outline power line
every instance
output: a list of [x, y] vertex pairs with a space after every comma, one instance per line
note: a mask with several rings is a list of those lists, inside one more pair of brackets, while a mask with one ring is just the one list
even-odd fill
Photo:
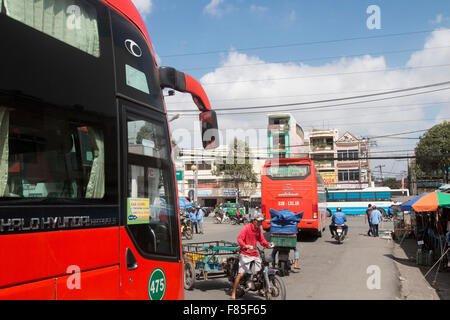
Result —
[[430, 50], [438, 50], [443, 49], [450, 48], [450, 46], [439, 46], [441, 47], [420, 48], [389, 51], [368, 52], [364, 53], [347, 55], [329, 56], [325, 57], [305, 58], [298, 58], [294, 60], [282, 60], [267, 62], [262, 62], [250, 64], [228, 65], [222, 65], [195, 67], [187, 67], [182, 69], [186, 71], [191, 70], [200, 70], [217, 69], [215, 68], [222, 69], [237, 68], [257, 66], [272, 64], [289, 63], [293, 63], [311, 61], [323, 60], [349, 58], [363, 57], [367, 55], [385, 55], [401, 53], [410, 52]]
[[[353, 37], [345, 38], [314, 41], [296, 43], [275, 45], [242, 48], [234, 49], [237, 51], [250, 51], [266, 49], [284, 48], [302, 46], [333, 43], [352, 41], [385, 38], [401, 36], [427, 33], [436, 32], [448, 31], [448, 29], [443, 29], [441, 30], [426, 30], [396, 33], [381, 35], [377, 35], [361, 37]], [[198, 52], [184, 53], [171, 54], [165, 55], [160, 55], [161, 58], [170, 58], [175, 57], [205, 55], [221, 53], [227, 52], [230, 50], [220, 49], [221, 50], [202, 51]]]
[[[445, 103], [450, 103], [450, 99], [445, 101], [433, 102], [422, 103], [400, 104], [395, 105], [395, 107], [403, 107], [414, 106], [414, 108], [405, 108], [401, 110], [419, 109], [422, 108], [418, 106], [435, 107]], [[365, 111], [368, 109], [376, 109], [378, 110], [384, 108], [392, 108], [392, 104], [389, 105], [367, 106], [362, 110], [359, 106], [355, 107], [341, 108], [338, 110], [345, 110], [360, 109], [361, 111]], [[223, 113], [219, 111], [215, 114], [219, 115], [244, 114], [249, 114], [266, 113], [269, 111], [263, 111], [229, 112]], [[193, 117], [198, 118], [198, 112], [196, 113], [181, 114], [182, 117]], [[314, 119], [301, 122], [303, 123], [314, 122], [318, 120], [324, 120], [321, 118], [316, 120]], [[307, 110], [303, 112], [313, 112], [316, 110]], [[168, 111], [169, 115], [176, 112]], [[286, 109], [286, 111], [294, 111], [296, 110]], [[369, 113], [365, 113], [366, 116]], [[338, 119], [344, 119], [343, 117]], [[189, 112], [192, 110], [188, 110]], [[333, 119], [336, 120], [336, 118]]]
[[[278, 107], [282, 107], [304, 105], [313, 104], [334, 102], [346, 100], [351, 100], [370, 97], [405, 92], [423, 89], [445, 85], [450, 84], [450, 81], [444, 81], [446, 82], [435, 83], [427, 85], [407, 88], [396, 90], [370, 94], [354, 96], [338, 98], [312, 101], [291, 103], [287, 104], [277, 104], [261, 106], [240, 107], [228, 108], [224, 108], [214, 109], [217, 111], [234, 110], [259, 109]], [[446, 90], [450, 89], [450, 87], [444, 88], [411, 94], [409, 95], [402, 95], [393, 97], [363, 101], [334, 105], [312, 107], [315, 109], [324, 108], [329, 108], [344, 105], [348, 105], [358, 103], [364, 103], [399, 98], [416, 95]], [[168, 110], [171, 112], [186, 112], [186, 110]], [[300, 108], [299, 110], [304, 110], [310, 108]]]
[[288, 80], [308, 78], [326, 77], [335, 76], [344, 76], [357, 74], [361, 74], [382, 72], [386, 72], [402, 70], [409, 70], [422, 69], [442, 67], [449, 67], [450, 64], [442, 64], [438, 65], [421, 66], [411, 67], [403, 67], [391, 68], [372, 70], [360, 71], [344, 72], [323, 74], [309, 75], [291, 77], [275, 78], [260, 79], [238, 80], [226, 81], [220, 82], [206, 83], [202, 84], [203, 87], [219, 85], [227, 84], [231, 84], [252, 82], [275, 81], [284, 80]]

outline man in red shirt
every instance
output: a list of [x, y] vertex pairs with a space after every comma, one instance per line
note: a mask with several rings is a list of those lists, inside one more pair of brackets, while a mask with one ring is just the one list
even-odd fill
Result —
[[241, 279], [245, 274], [250, 272], [249, 268], [252, 261], [255, 261], [255, 272], [261, 271], [261, 260], [258, 254], [257, 248], [257, 241], [264, 247], [269, 246], [269, 245], [273, 246], [273, 244], [266, 241], [264, 237], [261, 229], [262, 221], [264, 221], [264, 216], [260, 213], [256, 213], [252, 218], [251, 223], [244, 226], [239, 235], [237, 240], [241, 248], [239, 259], [239, 271], [234, 283], [232, 292], [231, 299], [235, 299], [235, 296], [237, 288]]

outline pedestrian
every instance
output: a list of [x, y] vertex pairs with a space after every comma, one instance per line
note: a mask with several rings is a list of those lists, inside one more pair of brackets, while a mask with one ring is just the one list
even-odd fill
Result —
[[189, 216], [192, 223], [192, 228], [193, 232], [195, 229], [195, 233], [198, 234], [197, 219], [196, 215], [196, 211], [193, 206], [188, 210], [190, 210], [190, 214]]
[[200, 232], [200, 234], [203, 234], [203, 223], [204, 213], [200, 206], [201, 205], [197, 205], [196, 210], [197, 208], [196, 217], [197, 222]]
[[369, 203], [368, 208], [366, 211], [365, 221], [367, 221], [369, 225], [369, 229], [367, 233], [368, 235], [369, 236], [373, 235], [372, 232], [372, 228], [370, 220], [370, 216], [372, 209], [372, 205], [370, 204]]
[[373, 207], [372, 205], [372, 210], [370, 215], [370, 219], [372, 230], [372, 234], [374, 237], [378, 237], [379, 236], [378, 233], [379, 223], [380, 223], [382, 219], [382, 215], [375, 205]]

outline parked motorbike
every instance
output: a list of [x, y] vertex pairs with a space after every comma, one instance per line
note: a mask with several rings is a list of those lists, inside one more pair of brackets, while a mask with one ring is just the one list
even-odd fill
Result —
[[336, 232], [335, 239], [337, 240], [338, 244], [341, 244], [343, 241], [345, 237], [345, 233], [343, 227], [343, 225], [336, 225]]
[[191, 224], [191, 220], [187, 217], [185, 216], [181, 216], [181, 235], [187, 239], [187, 240], [191, 240], [193, 237], [193, 232]]
[[[285, 284], [280, 276], [276, 275], [276, 270], [269, 267], [272, 260], [270, 256], [266, 260], [264, 250], [257, 248], [262, 262], [262, 269], [256, 273], [249, 273], [244, 275], [240, 281], [236, 293], [236, 297], [241, 297], [246, 293], [250, 291], [257, 292], [262, 289], [267, 300], [286, 300], [286, 288]], [[235, 256], [227, 259], [226, 263], [224, 267], [224, 271], [232, 285], [233, 285], [238, 274], [239, 266], [239, 256]], [[251, 265], [250, 270], [253, 270], [253, 265]]]

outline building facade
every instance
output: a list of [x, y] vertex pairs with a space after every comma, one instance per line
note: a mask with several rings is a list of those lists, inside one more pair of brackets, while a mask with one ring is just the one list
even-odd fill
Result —
[[[197, 201], [201, 206], [214, 207], [218, 204], [228, 202], [235, 202], [237, 198], [237, 191], [233, 182], [228, 178], [221, 175], [213, 175], [214, 163], [221, 157], [226, 157], [229, 152], [229, 146], [223, 145], [213, 150], [195, 149], [183, 149], [181, 156], [177, 157], [176, 162], [178, 190], [179, 196], [193, 200], [197, 190]], [[257, 177], [257, 184], [245, 183], [241, 183], [239, 187], [239, 201], [242, 203], [249, 200], [250, 196], [260, 193], [261, 172], [265, 161], [266, 153], [262, 154], [256, 149], [250, 148], [251, 160], [252, 165]]]
[[308, 157], [308, 145], [305, 141], [304, 133], [301, 127], [290, 113], [281, 113], [279, 114], [269, 114], [268, 119], [267, 136], [268, 134], [267, 147], [267, 152], [268, 158], [293, 158]]

